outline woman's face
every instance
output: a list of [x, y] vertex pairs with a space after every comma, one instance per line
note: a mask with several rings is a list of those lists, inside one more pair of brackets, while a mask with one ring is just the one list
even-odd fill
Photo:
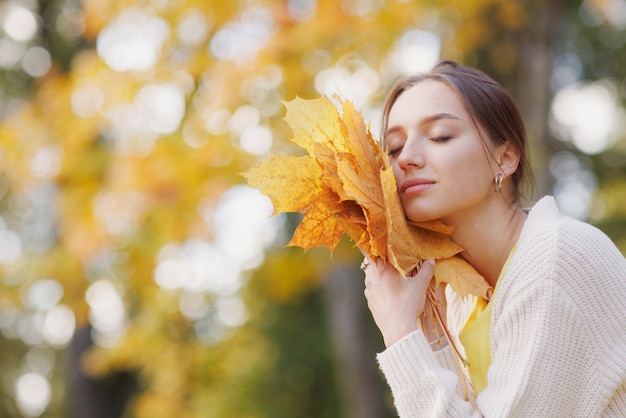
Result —
[[471, 219], [473, 213], [478, 213], [496, 194], [494, 190], [494, 173], [498, 172], [496, 164], [490, 165], [489, 151], [485, 148], [459, 96], [446, 84], [432, 80], [425, 80], [406, 90], [397, 99], [390, 110], [385, 137], [401, 200], [405, 213], [410, 220], [418, 222], [441, 218], [445, 222], [452, 225]]

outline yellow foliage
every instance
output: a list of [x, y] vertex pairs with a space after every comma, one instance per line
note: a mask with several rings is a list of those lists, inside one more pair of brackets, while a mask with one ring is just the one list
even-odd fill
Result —
[[[292, 124], [294, 144], [304, 149], [305, 156], [275, 154], [250, 172], [249, 182], [275, 196], [275, 212], [301, 212], [305, 214], [290, 243], [307, 249], [320, 244], [334, 251], [347, 253], [345, 236], [374, 256], [389, 258], [404, 273], [422, 258], [437, 257], [436, 276], [471, 281], [474, 275], [452, 255], [461, 250], [449, 240], [450, 228], [438, 222], [415, 225], [404, 223], [391, 171], [361, 117], [349, 101], [341, 101], [341, 110], [329, 99], [289, 101], [284, 122], [277, 112], [284, 97], [317, 97], [316, 78], [319, 71], [357, 60], [379, 74], [380, 87], [371, 98], [376, 102], [396, 74], [387, 73], [391, 48], [402, 34], [417, 27], [443, 31], [444, 52], [454, 46], [460, 58], [481, 43], [490, 43], [500, 35], [493, 27], [516, 28], [525, 24], [522, 2], [497, 0], [449, 0], [438, 3], [418, 1], [368, 2], [383, 5], [362, 15], [345, 9], [362, 2], [317, 1], [314, 17], [298, 19], [290, 12], [286, 1], [189, 1], [81, 0], [82, 45], [66, 72], [53, 68], [47, 76], [34, 79], [32, 99], [0, 121], [0, 168], [7, 191], [1, 196], [6, 207], [18, 195], [40, 186], [53, 186], [54, 195], [45, 209], [54, 220], [55, 243], [43, 253], [31, 254], [24, 244], [22, 257], [17, 264], [2, 267], [8, 280], [0, 282], [0, 310], [7, 299], [17, 306], [33, 280], [51, 277], [63, 283], [63, 304], [72, 307], [79, 326], [88, 324], [89, 310], [84, 293], [95, 279], [115, 280], [124, 291], [128, 328], [116, 346], [89, 352], [84, 359], [85, 370], [101, 377], [114, 370], [138, 370], [142, 388], [133, 412], [136, 417], [173, 416], [189, 417], [232, 416], [227, 388], [236, 388], [245, 374], [271, 373], [277, 350], [246, 324], [232, 330], [231, 339], [203, 346], [193, 328], [195, 320], [183, 317], [179, 306], [182, 292], [172, 291], [166, 303], [153, 275], [161, 247], [193, 238], [211, 240], [213, 224], [207, 220], [223, 193], [242, 179], [235, 173], [249, 168], [256, 156], [246, 153], [239, 143], [240, 133], [230, 118], [243, 105], [259, 110], [258, 125], [272, 130], [275, 151], [291, 145], [280, 143]], [[129, 6], [160, 17], [167, 25], [168, 34], [154, 66], [146, 71], [117, 71], [108, 66], [95, 48], [101, 30]], [[155, 83], [170, 83], [183, 88], [185, 111], [179, 127], [168, 134], [154, 134], [154, 144], [140, 152], [118, 150], [124, 138], [111, 115], [133, 104], [140, 89]], [[318, 285], [328, 263], [326, 251], [290, 249], [268, 259], [254, 274], [246, 272], [246, 286], [258, 286], [250, 305], [262, 297], [278, 304], [299, 300]], [[219, 31], [249, 17], [250, 7], [261, 7], [273, 25], [261, 50], [241, 62], [217, 59], [210, 45]], [[206, 39], [195, 45], [184, 44], [177, 33], [181, 20], [190, 10], [207, 20]], [[45, 146], [59, 150], [59, 170], [43, 177], [33, 169], [33, 160]], [[98, 92], [91, 112], [81, 113], [75, 98], [86, 89]], [[246, 94], [246, 87], [258, 79], [265, 80], [255, 95]], [[484, 49], [506, 54], [508, 63], [514, 55], [505, 45]], [[488, 11], [495, 11], [497, 22], [485, 21]], [[216, 114], [226, 115], [217, 123], [210, 122]], [[8, 228], [15, 226], [3, 211]], [[110, 205], [97, 206], [106, 198]]]

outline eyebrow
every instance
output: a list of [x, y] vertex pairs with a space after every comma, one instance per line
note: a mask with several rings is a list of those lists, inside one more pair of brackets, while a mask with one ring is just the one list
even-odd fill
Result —
[[427, 117], [423, 119], [420, 123], [420, 125], [425, 125], [443, 119], [447, 119], [460, 120], [460, 118], [454, 115], [447, 113], [439, 113]]
[[[454, 115], [447, 113], [439, 113], [432, 115], [428, 116], [421, 120], [419, 124], [421, 126], [427, 125], [437, 121], [445, 119], [460, 120], [460, 118]], [[390, 134], [395, 132], [401, 130], [401, 128], [397, 126], [393, 126], [387, 129], [384, 134], [385, 137]]]

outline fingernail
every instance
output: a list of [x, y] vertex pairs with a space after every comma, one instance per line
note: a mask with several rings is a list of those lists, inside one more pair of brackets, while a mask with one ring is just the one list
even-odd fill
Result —
[[435, 260], [433, 259], [428, 259], [427, 262], [433, 266], [435, 265]]

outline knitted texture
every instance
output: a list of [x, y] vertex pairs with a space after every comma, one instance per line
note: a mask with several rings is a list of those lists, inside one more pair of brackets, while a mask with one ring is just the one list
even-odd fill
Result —
[[[420, 330], [414, 332], [378, 355], [378, 361], [390, 387], [400, 417], [460, 417], [477, 416], [500, 417], [626, 417], [626, 260], [608, 237], [594, 226], [560, 215], [552, 197], [544, 197], [533, 207], [524, 225], [514, 256], [493, 300], [490, 341], [492, 358], [487, 387], [475, 400], [470, 387], [469, 401], [464, 400], [461, 379], [449, 346], [434, 354]], [[469, 313], [470, 299], [464, 300], [447, 289], [448, 327], [455, 336]]]

